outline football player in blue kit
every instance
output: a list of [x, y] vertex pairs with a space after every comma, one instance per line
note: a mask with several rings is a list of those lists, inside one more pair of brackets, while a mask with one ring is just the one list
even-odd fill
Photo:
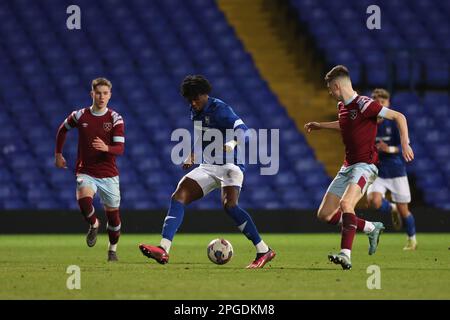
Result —
[[[159, 246], [140, 244], [139, 248], [146, 257], [151, 258], [162, 264], [168, 263], [171, 244], [176, 232], [183, 221], [185, 206], [203, 197], [215, 189], [221, 189], [223, 207], [226, 212], [234, 221], [239, 230], [254, 244], [257, 253], [254, 261], [246, 268], [261, 268], [275, 257], [275, 252], [267, 246], [261, 238], [251, 217], [238, 203], [240, 192], [243, 182], [244, 165], [239, 163], [237, 153], [238, 140], [234, 138], [220, 146], [223, 156], [219, 155], [220, 161], [214, 156], [208, 155], [205, 149], [213, 142], [201, 140], [202, 162], [198, 167], [191, 171], [182, 178], [172, 196], [168, 212], [163, 224], [162, 237]], [[208, 80], [199, 74], [185, 77], [181, 85], [181, 94], [189, 103], [191, 110], [191, 119], [196, 127], [201, 123], [201, 130], [206, 132], [214, 129], [219, 130], [225, 140], [227, 130], [234, 132], [239, 130], [244, 133], [249, 130], [242, 120], [236, 115], [231, 107], [221, 100], [209, 96], [212, 88]], [[194, 164], [194, 150], [183, 165], [183, 169], [190, 169]], [[235, 154], [230, 157], [225, 154], [232, 152]], [[244, 134], [246, 142], [249, 136]]]
[[[404, 250], [416, 250], [417, 246], [415, 222], [414, 217], [409, 210], [408, 204], [411, 202], [411, 197], [405, 162], [402, 157], [401, 153], [399, 132], [394, 122], [384, 119], [378, 119], [377, 143], [376, 145], [379, 152], [379, 176], [368, 189], [367, 194], [369, 205], [381, 212], [388, 214], [392, 214], [393, 227], [399, 231], [404, 225], [408, 238]], [[372, 93], [372, 98], [380, 103], [383, 107], [390, 107], [390, 95], [388, 91], [384, 89], [375, 89]], [[386, 191], [390, 191], [393, 203], [389, 202], [385, 197]]]

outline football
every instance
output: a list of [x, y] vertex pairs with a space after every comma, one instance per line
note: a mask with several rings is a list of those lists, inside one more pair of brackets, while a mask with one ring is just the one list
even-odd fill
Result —
[[209, 243], [209, 244], [207, 248], [207, 253], [208, 257], [213, 263], [221, 265], [225, 264], [231, 260], [233, 253], [233, 248], [230, 242], [224, 239], [218, 238], [213, 240]]

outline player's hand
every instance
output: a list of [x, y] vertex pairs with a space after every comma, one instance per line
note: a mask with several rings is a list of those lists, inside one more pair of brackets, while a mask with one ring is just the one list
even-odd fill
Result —
[[404, 144], [406, 145], [402, 145], [402, 153], [404, 158], [406, 162], [411, 162], [414, 158], [414, 153], [412, 149], [409, 144]]
[[183, 163], [182, 167], [184, 170], [188, 170], [189, 169], [194, 165], [193, 163], [189, 163], [185, 162], [186, 163]]
[[55, 156], [55, 165], [58, 169], [59, 168], [67, 169], [67, 166], [65, 158], [63, 157], [61, 153], [56, 153]]
[[377, 150], [383, 152], [388, 152], [389, 148], [389, 147], [384, 141], [380, 140], [380, 141], [376, 143]]
[[320, 124], [321, 123], [315, 122], [310, 122], [304, 125], [305, 130], [309, 133], [313, 130], [320, 130], [322, 128]]
[[188, 156], [188, 160], [187, 158], [182, 165], [182, 168], [185, 170], [187, 170], [191, 168], [194, 164], [194, 155], [192, 152], [189, 157]]
[[99, 151], [106, 152], [110, 151], [109, 150], [109, 146], [105, 144], [105, 142], [98, 137], [96, 137], [93, 142], [92, 144], [93, 148]]
[[223, 148], [223, 151], [227, 153], [232, 152], [237, 145], [237, 141], [233, 140], [234, 141], [231, 141], [225, 144]]

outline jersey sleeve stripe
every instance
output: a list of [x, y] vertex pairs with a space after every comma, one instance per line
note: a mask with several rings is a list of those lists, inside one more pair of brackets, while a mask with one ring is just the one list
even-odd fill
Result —
[[115, 127], [116, 126], [124, 123], [123, 120], [119, 120], [115, 122], [114, 121], [113, 127]]
[[67, 118], [64, 122], [64, 125], [67, 130], [71, 130], [72, 128], [69, 124]]
[[84, 109], [81, 109], [77, 111], [74, 116], [74, 121], [75, 119], [77, 123], [79, 119], [80, 119], [84, 112]]
[[117, 113], [118, 112], [113, 111], [111, 115], [113, 120], [113, 123], [116, 123], [118, 121], [123, 120], [122, 116]]
[[366, 102], [366, 103], [362, 105], [361, 113], [365, 113], [364, 112], [368, 107], [372, 101], [370, 101]]
[[378, 117], [385, 118], [386, 114], [388, 110], [388, 108], [384, 107], [382, 107], [382, 108], [378, 114]]
[[125, 143], [125, 138], [122, 136], [113, 136], [113, 142], [118, 142]]
[[235, 121], [233, 127], [234, 130], [237, 126], [244, 124], [244, 122], [240, 119], [239, 119]]
[[76, 116], [77, 112], [75, 111], [73, 111], [70, 117], [71, 117], [76, 124], [78, 121], [77, 117]]

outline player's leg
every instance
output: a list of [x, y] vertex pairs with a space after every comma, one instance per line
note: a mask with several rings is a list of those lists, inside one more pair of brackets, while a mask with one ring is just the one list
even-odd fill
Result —
[[317, 214], [317, 218], [322, 221], [330, 224], [337, 225], [342, 222], [339, 208], [339, 204], [341, 199], [342, 198], [337, 195], [331, 192], [327, 192], [323, 198], [318, 210]]
[[180, 181], [175, 191], [172, 195], [170, 205], [163, 225], [162, 236], [159, 246], [140, 244], [139, 248], [144, 255], [155, 260], [161, 264], [166, 264], [169, 259], [169, 253], [172, 243], [174, 237], [183, 220], [184, 216], [185, 206], [201, 198], [219, 186], [218, 182], [208, 174], [208, 169], [203, 166], [200, 166], [190, 172], [184, 177]]
[[336, 264], [340, 264], [344, 270], [352, 268], [351, 259], [351, 253], [353, 241], [356, 233], [358, 223], [356, 217], [354, 209], [355, 209], [356, 205], [363, 195], [362, 190], [360, 185], [353, 183], [349, 183], [340, 201], [339, 208], [342, 213], [341, 245], [341, 249], [339, 254], [329, 254], [328, 259]]
[[409, 210], [409, 204], [411, 200], [411, 195], [408, 180], [406, 176], [402, 177], [394, 178], [391, 192], [393, 201], [396, 201], [397, 209], [405, 227], [406, 232], [408, 236], [407, 245], [402, 249], [407, 250], [415, 250], [417, 246], [416, 234], [415, 221], [414, 217]]
[[341, 264], [343, 269], [351, 269], [351, 253], [353, 241], [358, 228], [364, 230], [369, 236], [369, 254], [373, 254], [378, 243], [379, 235], [384, 226], [380, 223], [372, 223], [356, 217], [355, 212], [355, 208], [358, 202], [364, 195], [368, 187], [375, 179], [377, 171], [376, 167], [372, 165], [361, 164], [352, 166], [345, 174], [348, 178], [348, 182], [339, 204], [339, 208], [342, 213], [341, 248], [340, 254], [331, 254], [328, 256], [329, 260], [337, 264]]
[[97, 187], [94, 180], [90, 176], [86, 175], [77, 175], [77, 185], [76, 196], [79, 207], [82, 214], [85, 219], [89, 224], [89, 228], [88, 232], [86, 236], [86, 242], [89, 247], [93, 247], [96, 243], [98, 230], [99, 226], [99, 221], [95, 213], [95, 209], [93, 205], [93, 198], [97, 190]]
[[228, 163], [222, 166], [215, 166], [211, 167], [211, 174], [220, 181], [222, 193], [222, 204], [226, 212], [234, 221], [239, 230], [255, 245], [257, 253], [256, 258], [247, 268], [262, 268], [264, 265], [275, 257], [275, 252], [268, 247], [262, 240], [252, 219], [248, 213], [244, 209], [239, 206], [238, 202], [244, 178], [242, 170], [236, 164]]
[[409, 210], [409, 208], [408, 203], [397, 203], [397, 208], [401, 217], [402, 217], [403, 223], [404, 224], [407, 235], [408, 236], [407, 243], [403, 249], [404, 250], [416, 250], [417, 246], [416, 233], [415, 220], [413, 215]]
[[400, 230], [402, 227], [402, 221], [399, 214], [395, 203], [390, 202], [384, 197], [387, 190], [391, 191], [392, 185], [390, 181], [393, 179], [387, 179], [377, 178], [374, 183], [369, 186], [367, 193], [367, 198], [369, 206], [374, 209], [382, 213], [391, 215], [393, 228], [396, 230]]
[[164, 221], [162, 232], [162, 238], [160, 244], [168, 254], [172, 241], [178, 229], [181, 225], [184, 217], [185, 206], [203, 197], [203, 191], [198, 182], [193, 179], [185, 176], [181, 181], [172, 195], [170, 205]]
[[[342, 212], [340, 208], [340, 204], [341, 198], [343, 194], [348, 183], [348, 180], [345, 174], [338, 174], [329, 187], [324, 197], [317, 213], [318, 219], [329, 224], [334, 225], [338, 225], [342, 226]], [[357, 221], [357, 230], [362, 232], [369, 233], [374, 229], [373, 224], [369, 221], [356, 217]]]
[[98, 191], [99, 196], [103, 204], [107, 220], [106, 230], [107, 230], [109, 240], [108, 251], [108, 261], [118, 261], [117, 252], [117, 247], [121, 232], [120, 202], [121, 200], [119, 178], [117, 177], [110, 177], [112, 178], [95, 179], [97, 183]]
[[383, 202], [383, 195], [382, 193], [373, 191], [369, 189], [367, 195], [367, 200], [369, 207], [376, 210], [380, 210]]
[[119, 207], [110, 207], [105, 205], [104, 208], [106, 214], [107, 220], [107, 231], [109, 240], [108, 251], [108, 261], [118, 261], [117, 252], [117, 248], [119, 240], [121, 233], [121, 224], [120, 211]]
[[[349, 184], [340, 202], [340, 209], [342, 213], [342, 220], [341, 243], [341, 253], [342, 253], [349, 258], [351, 258], [351, 253], [353, 241], [356, 233], [357, 225], [357, 221], [354, 208], [355, 209], [356, 205], [361, 198], [363, 194], [361, 188], [358, 184]], [[351, 269], [351, 263], [350, 266]]]
[[258, 232], [255, 224], [248, 212], [246, 211], [238, 205], [238, 201], [240, 193], [240, 186], [224, 186], [222, 189], [222, 204], [225, 211], [233, 220], [240, 231], [252, 242], [256, 249], [257, 253], [256, 258], [247, 268], [261, 268], [268, 262], [274, 258], [275, 252], [269, 248], [261, 238]]

